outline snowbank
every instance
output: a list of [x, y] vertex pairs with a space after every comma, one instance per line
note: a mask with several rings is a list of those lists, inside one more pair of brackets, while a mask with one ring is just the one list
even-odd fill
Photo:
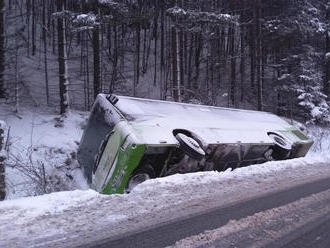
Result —
[[[76, 190], [74, 191], [60, 192], [48, 194], [42, 196], [30, 197], [25, 197], [18, 199], [1, 202], [1, 212], [10, 213], [9, 216], [15, 217], [18, 213], [22, 213], [28, 218], [36, 218], [36, 217], [48, 214], [52, 215], [55, 214], [61, 214], [66, 210], [75, 207], [75, 206], [92, 204], [96, 202], [98, 198], [102, 198], [103, 196], [92, 190], [80, 191], [82, 190]], [[5, 211], [8, 210], [8, 212]]]

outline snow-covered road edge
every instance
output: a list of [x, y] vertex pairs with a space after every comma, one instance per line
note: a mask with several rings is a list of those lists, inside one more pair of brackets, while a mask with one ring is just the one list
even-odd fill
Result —
[[[0, 203], [0, 234], [0, 247], [5, 247], [9, 244], [13, 247], [32, 247], [37, 239], [40, 246], [69, 247], [91, 241], [144, 229], [157, 224], [170, 221], [189, 214], [194, 214], [214, 207], [223, 206], [247, 199], [267, 194], [271, 192], [278, 191], [304, 183], [330, 177], [330, 164], [325, 161], [308, 158], [287, 161], [273, 162], [238, 169], [234, 171], [218, 172], [205, 172], [182, 175], [176, 175], [169, 177], [150, 180], [136, 187], [130, 195], [120, 195], [104, 196], [92, 191], [78, 191], [55, 193], [48, 195], [8, 201]], [[50, 241], [58, 238], [59, 243]], [[94, 235], [88, 235], [92, 230]], [[84, 236], [83, 241], [79, 236]], [[19, 235], [16, 230], [20, 230]]]

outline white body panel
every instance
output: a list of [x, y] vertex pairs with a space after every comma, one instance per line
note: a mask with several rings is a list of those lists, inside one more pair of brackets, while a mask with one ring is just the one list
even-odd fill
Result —
[[271, 113], [214, 107], [150, 100], [118, 96], [119, 100], [116, 106], [123, 115], [127, 118], [133, 129], [139, 143], [155, 145], [160, 144], [174, 144], [178, 143], [172, 133], [174, 129], [186, 129], [193, 132], [201, 137], [204, 142], [210, 144], [225, 143], [229, 144], [234, 143], [239, 143], [258, 144], [262, 143], [269, 144], [274, 143], [267, 134], [269, 132], [280, 131], [284, 131], [293, 127], [277, 116]]

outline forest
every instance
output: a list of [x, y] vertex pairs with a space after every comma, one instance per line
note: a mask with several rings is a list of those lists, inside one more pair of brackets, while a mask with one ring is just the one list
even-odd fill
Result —
[[330, 2], [325, 0], [121, 0], [0, 0], [0, 96], [6, 103], [16, 105], [16, 112], [27, 101], [39, 106], [49, 106], [57, 108], [60, 115], [71, 109], [89, 110], [96, 95], [101, 92], [132, 96], [229, 107], [269, 111], [279, 115], [309, 123], [325, 124], [329, 122], [330, 68]]

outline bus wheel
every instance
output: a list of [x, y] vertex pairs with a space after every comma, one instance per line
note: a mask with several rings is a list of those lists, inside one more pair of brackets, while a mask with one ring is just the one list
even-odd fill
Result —
[[273, 140], [274, 144], [273, 148], [272, 149], [273, 151], [271, 156], [272, 156], [274, 160], [283, 160], [289, 158], [292, 148], [292, 142], [289, 141], [282, 136], [276, 133], [268, 133], [268, 136]]
[[201, 147], [196, 140], [182, 133], [178, 133], [175, 137], [179, 142], [180, 148], [190, 157], [198, 161], [202, 160], [205, 156], [205, 152], [204, 151]]
[[156, 177], [155, 171], [154, 170], [152, 166], [148, 164], [142, 166], [137, 168], [132, 174], [130, 177], [126, 186], [125, 192], [128, 193], [130, 193], [132, 189], [136, 187], [137, 185], [142, 183], [145, 181]]

